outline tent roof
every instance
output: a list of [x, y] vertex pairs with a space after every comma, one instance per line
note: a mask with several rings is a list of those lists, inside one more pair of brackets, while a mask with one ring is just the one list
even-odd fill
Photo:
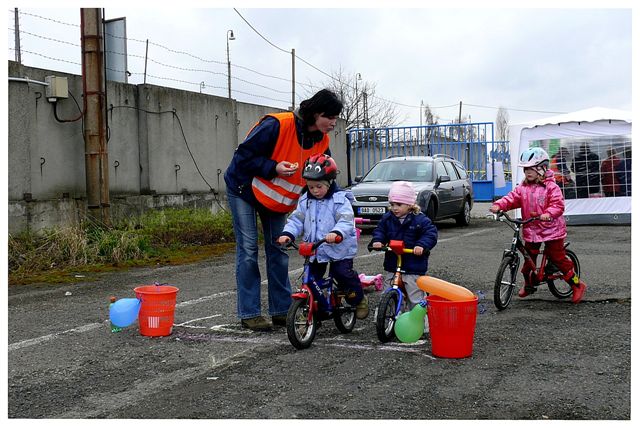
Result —
[[561, 123], [574, 122], [594, 122], [600, 120], [619, 120], [632, 123], [632, 115], [631, 111], [613, 109], [598, 107], [591, 108], [550, 117], [520, 124], [524, 128], [531, 128], [551, 124], [553, 125]]

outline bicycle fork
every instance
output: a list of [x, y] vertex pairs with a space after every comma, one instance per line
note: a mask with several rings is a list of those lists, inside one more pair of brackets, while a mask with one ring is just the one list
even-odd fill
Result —
[[313, 320], [313, 316], [316, 310], [316, 304], [311, 288], [306, 284], [302, 284], [299, 291], [292, 293], [291, 296], [293, 299], [304, 300], [308, 300], [308, 307], [307, 320], [310, 324]]
[[392, 288], [386, 291], [388, 292], [392, 290], [396, 292], [398, 297], [396, 307], [395, 314], [396, 316], [400, 313], [403, 301], [403, 294], [402, 288], [403, 284], [401, 271], [402, 261], [402, 257], [399, 253], [397, 256], [397, 265], [396, 272], [392, 280]]

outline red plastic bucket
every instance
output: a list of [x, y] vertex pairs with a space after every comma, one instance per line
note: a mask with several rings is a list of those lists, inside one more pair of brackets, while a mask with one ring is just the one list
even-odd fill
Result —
[[464, 358], [472, 355], [474, 334], [476, 325], [477, 307], [477, 296], [473, 300], [461, 301], [451, 301], [435, 295], [427, 296], [428, 308], [427, 314], [433, 355], [444, 358]]
[[171, 334], [174, 320], [175, 309], [177, 293], [180, 290], [176, 287], [163, 285], [143, 285], [134, 289], [137, 298], [141, 300], [141, 305], [138, 317], [140, 334], [144, 336], [167, 336]]

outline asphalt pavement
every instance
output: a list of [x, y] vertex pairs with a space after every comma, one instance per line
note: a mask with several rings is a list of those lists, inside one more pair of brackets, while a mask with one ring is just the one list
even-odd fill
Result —
[[[480, 297], [471, 357], [460, 359], [434, 357], [430, 335], [414, 343], [379, 343], [371, 314], [349, 334], [340, 334], [331, 321], [324, 321], [311, 348], [299, 352], [290, 344], [283, 327], [266, 334], [242, 330], [235, 314], [235, 255], [231, 250], [202, 263], [134, 269], [101, 275], [94, 280], [62, 285], [42, 284], [8, 287], [8, 416], [12, 419], [263, 419], [297, 419], [594, 420], [630, 420], [631, 414], [631, 226], [569, 226], [568, 239], [581, 261], [583, 278], [589, 286], [584, 302], [577, 305], [555, 298], [544, 285], [537, 293], [525, 299], [514, 298], [508, 309], [499, 312], [493, 304], [493, 286], [502, 251], [509, 243], [512, 234], [506, 225], [483, 218], [489, 208], [475, 203], [470, 227], [457, 227], [452, 219], [438, 223], [439, 241], [430, 258], [429, 275], [466, 287]], [[179, 288], [173, 332], [169, 337], [152, 338], [140, 335], [137, 324], [111, 334], [108, 321], [109, 296], [134, 297], [133, 287], [156, 282], [172, 284]], [[363, 234], [354, 266], [358, 271], [369, 275], [381, 272], [382, 254], [366, 252], [367, 232]], [[290, 257], [290, 279], [295, 285], [301, 273], [301, 258], [293, 252]], [[369, 293], [372, 310], [380, 300], [381, 293]], [[267, 306], [267, 286], [263, 280], [262, 298], [265, 315]]]

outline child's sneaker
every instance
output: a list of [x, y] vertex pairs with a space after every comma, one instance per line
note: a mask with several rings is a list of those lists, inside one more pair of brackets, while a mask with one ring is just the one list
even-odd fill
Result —
[[585, 283], [584, 282], [580, 280], [578, 284], [576, 285], [572, 285], [573, 293], [572, 298], [572, 302], [575, 303], [579, 303], [582, 299], [587, 287]]
[[369, 311], [368, 300], [367, 296], [364, 296], [362, 300], [357, 304], [356, 308], [355, 315], [357, 319], [364, 319], [368, 317]]
[[533, 282], [532, 277], [533, 279], [534, 274], [533, 272], [529, 272], [529, 278], [527, 278], [527, 276], [524, 277], [525, 281], [525, 285], [519, 290], [518, 295], [521, 299], [536, 292], [536, 288], [530, 284], [534, 283]]
[[518, 295], [521, 298], [523, 298], [534, 293], [535, 293], [536, 290], [535, 287], [530, 287], [532, 286], [525, 285], [519, 290]]

